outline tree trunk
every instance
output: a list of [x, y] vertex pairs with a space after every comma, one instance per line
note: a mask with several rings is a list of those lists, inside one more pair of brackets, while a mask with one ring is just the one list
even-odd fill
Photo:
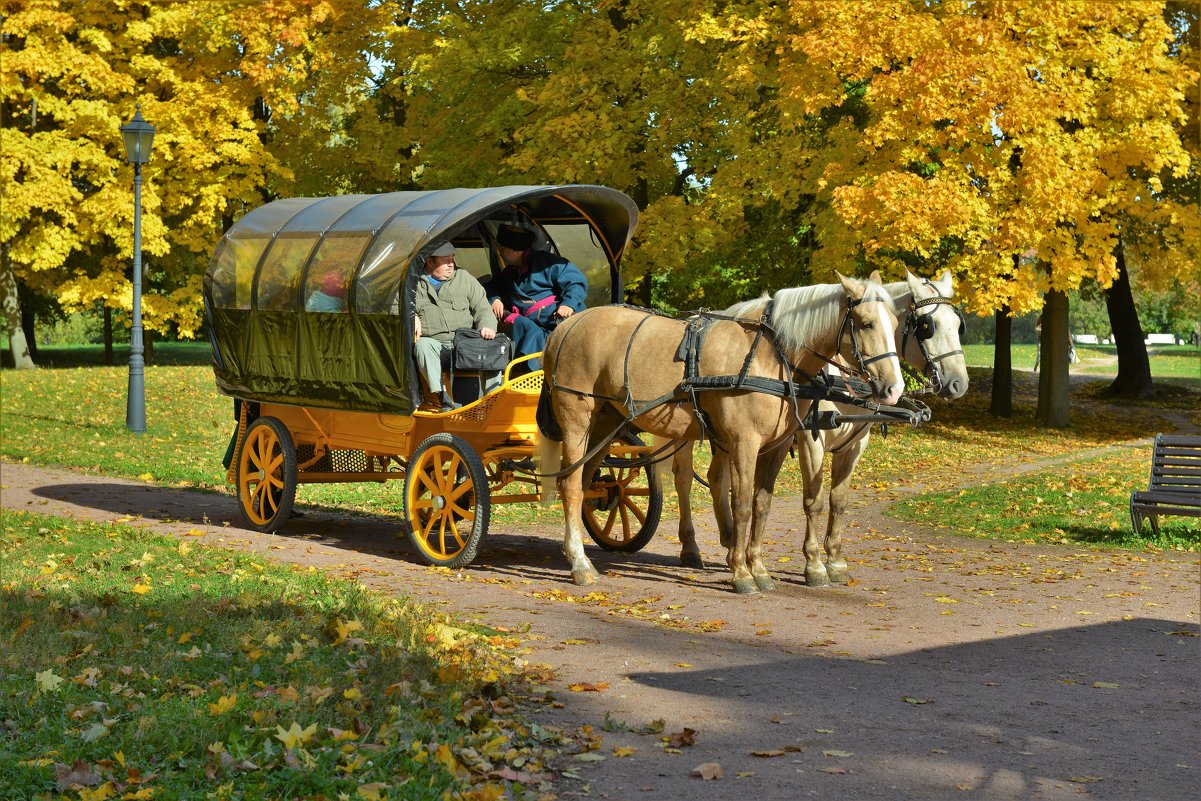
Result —
[[1070, 334], [1068, 324], [1068, 299], [1066, 293], [1059, 291], [1049, 291], [1045, 297], [1039, 346], [1041, 356], [1036, 421], [1039, 426], [1050, 428], [1063, 428], [1069, 426], [1069, 366]]
[[36, 336], [35, 315], [32, 308], [27, 301], [21, 304], [21, 326], [25, 336], [31, 359], [36, 362], [39, 356], [38, 344]]
[[1133, 398], [1148, 398], [1155, 394], [1144, 335], [1134, 302], [1122, 244], [1120, 238], [1114, 252], [1119, 270], [1118, 277], [1105, 293], [1106, 305], [1117, 351], [1118, 363], [1117, 375], [1103, 394], [1110, 397]]
[[994, 357], [990, 412], [995, 417], [1008, 418], [1012, 417], [1012, 367], [1011, 338], [1012, 322], [1008, 305], [995, 312], [995, 334]]
[[112, 309], [106, 305], [103, 310], [104, 332], [104, 351], [105, 355], [104, 360], [105, 365], [110, 366], [114, 365], [113, 342], [112, 317]]
[[36, 367], [29, 349], [25, 333], [22, 326], [21, 306], [15, 276], [7, 259], [7, 252], [0, 249], [0, 305], [3, 309], [13, 364], [16, 369], [32, 369]]
[[143, 327], [143, 359], [144, 365], [149, 365], [153, 363], [153, 356], [154, 352], [153, 348], [154, 342], [154, 338], [152, 330]]

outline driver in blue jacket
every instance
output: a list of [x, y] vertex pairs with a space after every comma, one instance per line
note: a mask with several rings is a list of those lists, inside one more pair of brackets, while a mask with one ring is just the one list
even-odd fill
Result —
[[[505, 269], [489, 286], [488, 296], [497, 318], [512, 325], [514, 353], [518, 357], [542, 351], [550, 332], [558, 322], [585, 308], [588, 285], [584, 274], [567, 259], [547, 251], [533, 249], [536, 233], [526, 228], [504, 224], [498, 229], [496, 240]], [[530, 370], [541, 369], [540, 358], [529, 361]]]

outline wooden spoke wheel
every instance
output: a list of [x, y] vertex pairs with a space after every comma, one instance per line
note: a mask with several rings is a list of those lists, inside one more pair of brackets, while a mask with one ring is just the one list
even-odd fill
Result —
[[412, 542], [430, 564], [457, 568], [470, 563], [476, 556], [480, 542], [488, 527], [490, 512], [490, 500], [488, 478], [480, 458], [470, 444], [453, 434], [439, 433], [426, 438], [412, 454], [405, 480], [405, 512]]
[[277, 418], [266, 416], [255, 419], [249, 426], [238, 453], [236, 481], [240, 515], [245, 527], [262, 532], [274, 532], [281, 528], [292, 514], [297, 482], [297, 466], [294, 443], [288, 428]]
[[[603, 496], [585, 499], [583, 506], [583, 522], [591, 538], [604, 550], [633, 553], [642, 549], [652, 539], [660, 518], [662, 507], [662, 492], [657, 475], [647, 468], [621, 466], [620, 461], [607, 457], [594, 476], [589, 492], [603, 491]], [[641, 444], [636, 437], [625, 437], [628, 444]]]

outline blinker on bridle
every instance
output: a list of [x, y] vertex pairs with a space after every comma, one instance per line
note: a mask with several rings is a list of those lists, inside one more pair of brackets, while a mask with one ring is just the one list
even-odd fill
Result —
[[901, 351], [904, 352], [908, 338], [911, 334], [917, 341], [924, 358], [937, 369], [937, 362], [952, 356], [965, 353], [962, 349], [953, 350], [937, 356], [931, 357], [926, 348], [926, 341], [935, 335], [935, 326], [932, 311], [924, 314], [918, 312], [921, 308], [943, 304], [952, 306], [960, 321], [958, 334], [961, 340], [965, 333], [966, 325], [962, 313], [955, 309], [951, 299], [940, 296], [936, 296], [911, 303], [908, 319], [905, 324]]
[[868, 359], [864, 359], [860, 350], [854, 320], [851, 314], [852, 309], [865, 302], [886, 302], [880, 298], [854, 298], [847, 294], [847, 309], [839, 332], [838, 343], [842, 343], [844, 332], [849, 329], [851, 346], [853, 354], [861, 369], [861, 372], [865, 372], [868, 365], [877, 361], [898, 356], [897, 351], [891, 351], [877, 355]]

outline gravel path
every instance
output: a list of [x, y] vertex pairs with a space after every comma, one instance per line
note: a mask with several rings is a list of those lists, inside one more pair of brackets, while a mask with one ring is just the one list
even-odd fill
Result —
[[[557, 674], [547, 685], [559, 702], [534, 709], [537, 721], [571, 729], [591, 724], [603, 761], [571, 761], [569, 773], [553, 783], [559, 798], [650, 799], [978, 799], [1113, 799], [1117, 801], [1173, 801], [1201, 797], [1201, 564], [1194, 555], [1041, 547], [953, 537], [885, 518], [871, 496], [850, 512], [846, 550], [856, 577], [851, 586], [818, 590], [803, 586], [799, 538], [805, 524], [799, 498], [776, 500], [767, 550], [774, 562], [777, 591], [747, 598], [732, 594], [709, 512], [696, 515], [708, 571], [680, 568], [673, 519], [665, 519], [655, 540], [639, 555], [590, 552], [604, 580], [592, 588], [575, 588], [568, 578], [558, 530], [517, 531], [494, 527], [474, 565], [454, 572], [425, 567], [391, 519], [309, 510], [276, 536], [236, 529], [236, 509], [230, 497], [16, 464], [0, 464], [0, 497], [6, 508], [125, 523], [175, 534], [204, 531], [204, 542], [251, 551], [351, 577], [382, 592], [405, 594], [483, 622], [524, 632], [532, 662], [550, 664]], [[723, 778], [707, 780], [689, 774], [702, 763], [718, 763]], [[659, 735], [636, 732], [662, 720]], [[594, 685], [596, 691], [570, 691], [571, 684]]]

